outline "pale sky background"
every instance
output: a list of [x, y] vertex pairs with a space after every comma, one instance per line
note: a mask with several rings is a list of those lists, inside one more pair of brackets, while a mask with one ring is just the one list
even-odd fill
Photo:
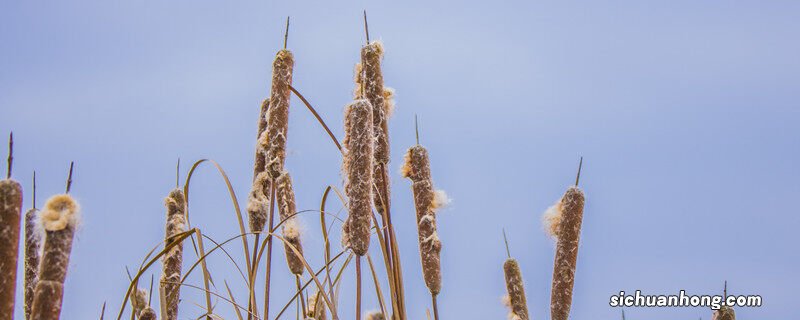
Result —
[[[293, 17], [288, 44], [296, 58], [294, 82], [341, 139], [343, 106], [351, 99], [353, 69], [364, 41], [361, 10], [368, 9], [371, 37], [385, 41], [385, 83], [397, 90], [397, 111], [391, 120], [394, 220], [399, 234], [410, 319], [423, 319], [430, 299], [421, 277], [410, 185], [398, 172], [405, 149], [414, 143], [413, 118], [419, 114], [421, 142], [429, 148], [436, 187], [446, 190], [454, 202], [439, 215], [444, 285], [439, 301], [442, 319], [503, 319], [507, 313], [499, 301], [504, 292], [502, 227], [508, 232], [512, 253], [522, 265], [532, 318], [548, 319], [554, 244], [542, 231], [541, 214], [573, 182], [579, 157], [586, 157], [581, 182], [587, 197], [571, 319], [619, 319], [620, 309], [607, 306], [610, 294], [641, 289], [650, 294], [719, 294], [726, 279], [732, 294], [762, 294], [764, 307], [737, 309], [739, 319], [787, 319], [795, 317], [800, 255], [797, 250], [800, 138], [800, 3], [793, 1], [678, 1], [652, 2], [503, 1], [303, 2], [136, 1], [2, 2], [0, 14], [0, 134], [13, 130], [16, 138], [14, 176], [26, 187], [25, 208], [30, 206], [31, 172], [38, 170], [38, 206], [49, 196], [62, 191], [69, 161], [76, 161], [73, 192], [83, 206], [83, 223], [74, 246], [63, 309], [63, 319], [97, 319], [103, 301], [108, 301], [107, 317], [117, 313], [128, 282], [124, 266], [134, 269], [163, 235], [164, 211], [162, 200], [174, 183], [176, 157], [183, 159], [183, 178], [191, 161], [211, 157], [227, 170], [240, 202], [245, 200], [251, 177], [259, 102], [268, 95], [271, 61], [282, 43], [286, 15]], [[293, 97], [287, 166], [295, 180], [299, 209], [317, 209], [326, 184], [340, 185], [340, 156], [309, 112]], [[223, 181], [211, 166], [203, 164], [192, 182], [190, 200], [192, 222], [218, 241], [239, 233]], [[710, 319], [711, 311], [701, 308], [626, 308], [628, 319]], [[284, 306], [294, 285], [277, 246], [274, 264], [273, 311]], [[241, 278], [223, 255], [212, 259], [211, 270], [222, 294], [227, 279], [241, 302], [246, 296]], [[321, 266], [318, 215], [304, 215], [305, 244], [312, 265]], [[195, 289], [185, 288], [181, 320], [198, 317], [203, 301]], [[353, 319], [352, 266], [342, 288], [341, 316]], [[365, 309], [377, 308], [371, 282], [365, 277]], [[219, 312], [233, 319], [230, 307], [218, 301]], [[239, 241], [228, 248], [243, 263]], [[339, 250], [339, 225], [332, 243]], [[331, 201], [330, 210], [340, 209], [339, 201]]]

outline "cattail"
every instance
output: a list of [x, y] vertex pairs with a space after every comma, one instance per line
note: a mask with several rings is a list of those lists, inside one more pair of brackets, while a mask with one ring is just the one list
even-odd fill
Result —
[[373, 312], [369, 312], [365, 317], [365, 320], [385, 320], [385, 319], [384, 315], [380, 312], [376, 311], [371, 311]]
[[259, 233], [262, 232], [265, 226], [268, 214], [269, 199], [271, 191], [270, 190], [270, 181], [267, 172], [260, 172], [255, 178], [252, 185], [251, 190], [248, 196], [248, 201], [246, 209], [248, 213], [249, 226], [251, 232]]
[[10, 317], [14, 311], [17, 268], [20, 225], [20, 218], [22, 202], [22, 188], [19, 183], [9, 178], [9, 179], [0, 180], [0, 244], [0, 287], [0, 315], [7, 315]]
[[45, 231], [45, 237], [39, 272], [39, 278], [36, 285], [30, 319], [45, 320], [59, 319], [62, 303], [64, 281], [67, 273], [74, 235], [79, 219], [79, 205], [69, 194], [62, 194], [51, 197], [46, 203], [40, 215], [42, 227]]
[[508, 258], [505, 262], [503, 267], [508, 295], [506, 301], [510, 309], [509, 319], [518, 320], [528, 320], [529, 316], [527, 303], [521, 271], [518, 261], [512, 258]]
[[405, 160], [401, 175], [412, 180], [412, 187], [416, 210], [419, 243], [422, 266], [425, 282], [432, 295], [437, 295], [441, 289], [441, 275], [440, 254], [442, 245], [437, 233], [436, 220], [436, 209], [442, 205], [441, 197], [434, 190], [430, 170], [430, 163], [427, 150], [418, 144], [409, 149], [405, 156]]
[[131, 306], [135, 314], [139, 314], [140, 312], [148, 306], [148, 293], [145, 289], [139, 288], [132, 294], [131, 299]]
[[576, 186], [571, 186], [557, 204], [549, 210], [548, 219], [552, 224], [548, 229], [557, 242], [551, 293], [551, 320], [567, 320], [571, 306], [580, 234], [585, 199], [583, 192]]
[[289, 104], [291, 91], [289, 87], [292, 82], [292, 77], [294, 62], [294, 57], [290, 51], [283, 49], [278, 52], [273, 63], [273, 68], [271, 94], [267, 116], [266, 135], [261, 134], [260, 143], [265, 152], [266, 170], [272, 180], [276, 179], [283, 170], [286, 154], [286, 146], [288, 127]]
[[[161, 278], [160, 285], [164, 293], [164, 297], [166, 313], [166, 320], [173, 320], [177, 319], [178, 313], [178, 306], [180, 298], [180, 286], [183, 255], [183, 243], [178, 243], [167, 252], [163, 257], [163, 272]], [[186, 204], [184, 194], [181, 189], [176, 188], [170, 192], [168, 196], [165, 200], [165, 205], [167, 209], [166, 221], [165, 246], [169, 245], [174, 241], [173, 237], [185, 231], [186, 217], [185, 218]]]
[[343, 165], [343, 171], [346, 177], [344, 186], [346, 195], [348, 199], [348, 206], [349, 214], [343, 226], [343, 245], [362, 257], [368, 250], [370, 238], [373, 176], [373, 156], [374, 138], [372, 126], [372, 107], [367, 99], [359, 99], [348, 105], [345, 111], [345, 136], [344, 140], [345, 154]]
[[713, 315], [712, 316], [712, 320], [735, 320], [736, 318], [734, 310], [731, 307], [727, 306], [723, 306], [718, 310], [714, 311]]
[[140, 313], [139, 311], [138, 318], [140, 320], [155, 320], [157, 319], [157, 315], [155, 311], [155, 310], [148, 306], [148, 307], [144, 308]]
[[35, 207], [26, 212], [25, 217], [25, 240], [24, 263], [25, 272], [24, 287], [24, 313], [26, 319], [30, 319], [30, 314], [34, 296], [34, 292], [38, 278], [38, 270], [40, 259], [40, 255], [41, 233], [37, 232], [36, 221], [38, 215], [38, 211]]
[[269, 145], [260, 143], [268, 140], [266, 131], [267, 125], [266, 117], [269, 104], [269, 98], [262, 102], [258, 122], [257, 145], [255, 154], [253, 183], [248, 198], [247, 208], [250, 231], [258, 233], [262, 231], [266, 223], [270, 192], [270, 180], [265, 172], [266, 168], [266, 161], [265, 159], [267, 150], [264, 148]]
[[[292, 215], [296, 213], [295, 195], [293, 189], [291, 176], [285, 170], [276, 181], [276, 198], [280, 214], [281, 220], [285, 221], [282, 227], [282, 232], [286, 241], [285, 246], [285, 251], [288, 265], [291, 272], [296, 275], [302, 275], [304, 271], [303, 257], [302, 256], [303, 250], [300, 238], [300, 229], [296, 219]], [[289, 245], [296, 247], [301, 255], [296, 255]]]
[[308, 307], [306, 317], [306, 319], [321, 320], [327, 320], [327, 312], [326, 312], [324, 299], [320, 295], [324, 293], [318, 291], [308, 297]]
[[[373, 174], [378, 191], [374, 193], [374, 203], [378, 212], [383, 215], [390, 205], [389, 174], [385, 168], [390, 160], [390, 153], [388, 125], [388, 119], [394, 106], [392, 99], [394, 90], [385, 87], [381, 66], [384, 51], [382, 43], [378, 41], [374, 41], [361, 48], [361, 61], [356, 67], [357, 98], [366, 98], [372, 106], [373, 120], [373, 129], [375, 137], [375, 144], [373, 170]], [[382, 171], [381, 166], [385, 167]]]

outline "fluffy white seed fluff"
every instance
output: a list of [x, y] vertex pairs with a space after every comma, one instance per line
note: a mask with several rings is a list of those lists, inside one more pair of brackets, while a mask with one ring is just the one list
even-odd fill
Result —
[[40, 214], [40, 221], [44, 229], [48, 231], [56, 231], [61, 230], [69, 226], [75, 227], [79, 223], [80, 217], [80, 209], [78, 203], [70, 196], [66, 194], [59, 195], [56, 195], [47, 200], [44, 208]]

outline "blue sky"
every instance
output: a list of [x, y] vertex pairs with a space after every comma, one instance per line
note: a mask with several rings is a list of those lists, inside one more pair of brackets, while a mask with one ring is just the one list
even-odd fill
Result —
[[[673, 294], [682, 288], [693, 294], [719, 294], [726, 279], [732, 294], [762, 294], [764, 307], [736, 310], [741, 319], [784, 319], [796, 315], [794, 293], [800, 282], [796, 231], [800, 226], [797, 208], [800, 151], [800, 44], [800, 4], [793, 1], [672, 1], [660, 3], [636, 1], [579, 2], [575, 1], [429, 2], [252, 2], [171, 1], [35, 3], [5, 2], [0, 7], [0, 132], [15, 131], [15, 175], [29, 191], [31, 171], [37, 170], [39, 207], [47, 196], [62, 191], [69, 161], [76, 161], [74, 194], [82, 203], [84, 220], [73, 250], [63, 310], [64, 319], [96, 318], [104, 301], [116, 313], [127, 286], [126, 265], [133, 269], [163, 235], [163, 198], [174, 185], [175, 158], [183, 158], [183, 177], [190, 162], [206, 157], [218, 161], [228, 173], [240, 200], [245, 200], [251, 174], [259, 102], [268, 95], [271, 60], [282, 44], [285, 16], [293, 17], [288, 46], [296, 56], [294, 84], [315, 106], [339, 138], [342, 134], [342, 109], [352, 97], [352, 72], [364, 40], [361, 10], [368, 9], [371, 37], [385, 42], [385, 83], [397, 90], [397, 109], [391, 121], [394, 213], [405, 275], [410, 318], [422, 320], [429, 298], [421, 277], [409, 183], [398, 175], [403, 153], [414, 141], [413, 115], [419, 115], [421, 143], [429, 148], [436, 187], [446, 190], [454, 202], [439, 214], [444, 286], [439, 300], [442, 319], [504, 318], [502, 263], [505, 257], [501, 229], [507, 229], [512, 253], [521, 262], [532, 318], [549, 319], [549, 290], [555, 244], [543, 233], [540, 217], [573, 180], [579, 156], [585, 158], [581, 184], [587, 196], [572, 315], [572, 319], [617, 319], [621, 310], [607, 306], [610, 294], [639, 289], [651, 294]], [[325, 185], [341, 185], [339, 154], [307, 110], [294, 98], [291, 112], [287, 167], [295, 179], [299, 209], [316, 209]], [[226, 239], [239, 231], [220, 175], [204, 164], [191, 182], [191, 222], [216, 239]], [[710, 319], [710, 311], [702, 308], [626, 309], [628, 319]], [[281, 308], [294, 285], [277, 250], [273, 308]], [[320, 265], [322, 243], [315, 214], [302, 217], [306, 228], [305, 243], [312, 264]], [[215, 280], [227, 280], [241, 296], [243, 286], [234, 267], [221, 256], [211, 259]], [[183, 319], [200, 315], [198, 291], [184, 289]], [[346, 272], [341, 317], [352, 318], [352, 272]], [[364, 302], [365, 310], [378, 306], [371, 295]], [[220, 312], [232, 317], [229, 308], [220, 302]]]

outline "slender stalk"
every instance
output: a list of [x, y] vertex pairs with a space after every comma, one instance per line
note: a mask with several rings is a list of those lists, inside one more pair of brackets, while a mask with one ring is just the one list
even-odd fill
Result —
[[356, 320], [361, 320], [361, 298], [362, 294], [361, 290], [362, 286], [361, 269], [361, 256], [356, 256], [356, 260], [355, 264], [356, 268]]
[[[273, 236], [268, 236], [266, 244], [267, 248], [265, 284], [265, 296], [264, 315], [264, 319], [269, 319], [270, 295], [271, 271], [272, 260]], [[274, 212], [275, 202], [270, 200], [269, 221], [269, 232], [271, 235], [274, 231]], [[270, 184], [270, 199], [275, 199], [276, 189], [274, 179]]]
[[432, 303], [434, 315], [434, 319], [437, 320], [439, 319], [438, 310], [438, 308], [437, 295], [433, 294], [431, 295], [432, 299]]

